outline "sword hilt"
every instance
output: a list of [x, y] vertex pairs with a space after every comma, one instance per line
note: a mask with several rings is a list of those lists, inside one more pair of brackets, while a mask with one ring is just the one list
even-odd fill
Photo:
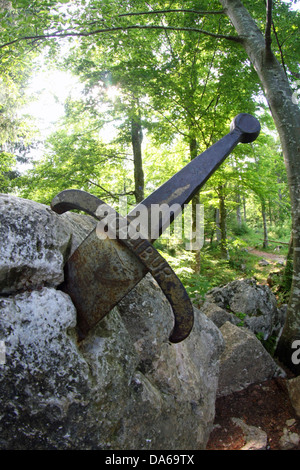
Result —
[[[126, 229], [130, 221], [122, 217], [112, 208], [95, 196], [80, 190], [65, 190], [58, 194], [53, 200], [50, 207], [57, 213], [61, 214], [69, 210], [74, 209], [80, 210], [86, 212], [101, 221], [103, 217], [100, 216], [99, 207], [101, 207], [102, 214], [106, 209], [114, 218], [115, 225], [113, 232], [117, 239], [130, 250], [143, 264], [152, 275], [159, 285], [170, 304], [174, 315], [174, 327], [168, 339], [173, 343], [177, 343], [183, 340], [189, 335], [194, 323], [194, 316], [193, 307], [189, 297], [182, 283], [167, 262], [152, 245], [148, 240], [139, 238], [135, 239], [130, 237], [127, 230], [124, 237], [120, 231]], [[87, 318], [81, 318], [79, 314], [78, 325], [81, 335], [85, 335], [91, 327]]]

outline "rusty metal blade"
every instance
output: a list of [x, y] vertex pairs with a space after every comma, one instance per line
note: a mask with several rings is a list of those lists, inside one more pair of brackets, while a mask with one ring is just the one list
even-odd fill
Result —
[[61, 286], [63, 291], [69, 294], [77, 310], [78, 324], [79, 330], [83, 336], [105, 316], [126, 294], [132, 290], [141, 279], [145, 276], [148, 271], [144, 265], [136, 260], [135, 255], [125, 246], [114, 239], [99, 240], [95, 229], [74, 253], [65, 265], [65, 280], [63, 285]]

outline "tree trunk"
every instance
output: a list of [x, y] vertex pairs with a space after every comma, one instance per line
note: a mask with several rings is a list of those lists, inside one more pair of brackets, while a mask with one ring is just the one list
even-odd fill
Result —
[[226, 225], [227, 212], [225, 203], [224, 186], [224, 185], [220, 186], [219, 187], [219, 192], [218, 190], [219, 198], [219, 204], [220, 224], [220, 228], [221, 238], [220, 242], [221, 246], [221, 253], [223, 258], [225, 259], [229, 259], [229, 255], [227, 245], [227, 223]]
[[142, 161], [142, 143], [143, 137], [142, 130], [141, 119], [139, 115], [135, 115], [131, 120], [131, 139], [133, 151], [134, 165], [134, 176], [135, 188], [134, 192], [137, 203], [141, 202], [144, 198], [144, 177]]
[[216, 209], [214, 209], [213, 212], [213, 222], [211, 226], [210, 237], [210, 245], [212, 245], [215, 233], [215, 227], [216, 223], [215, 225], [216, 219]]
[[[192, 199], [192, 230], [195, 235], [197, 232], [197, 217], [196, 215], [197, 207], [200, 203], [200, 195], [198, 192]], [[199, 274], [201, 269], [201, 254], [199, 248], [198, 250], [194, 250], [194, 264], [193, 268], [195, 273]], [[191, 138], [190, 141], [189, 145], [190, 149], [190, 158], [191, 160], [195, 158], [198, 154], [198, 146], [197, 141], [195, 138]]]
[[272, 215], [272, 211], [271, 202], [269, 199], [268, 203], [269, 217], [269, 221], [271, 227], [272, 225], [273, 219]]
[[293, 238], [291, 234], [289, 245], [288, 252], [286, 259], [286, 264], [284, 270], [282, 281], [282, 284], [285, 291], [290, 291], [292, 282], [293, 268]]
[[296, 373], [300, 373], [300, 364], [294, 364], [293, 357], [295, 341], [300, 339], [300, 204], [300, 109], [292, 100], [292, 92], [287, 77], [283, 68], [277, 60], [262, 33], [249, 13], [240, 0], [219, 0], [241, 39], [243, 46], [258, 75], [266, 96], [280, 139], [287, 172], [292, 211], [293, 240], [294, 246], [293, 271], [293, 278], [290, 298], [288, 306], [286, 322], [277, 348], [277, 354], [282, 363]]
[[241, 201], [240, 194], [238, 191], [237, 196], [237, 204], [236, 211], [237, 225], [240, 227], [242, 224], [241, 207]]
[[261, 201], [261, 206], [263, 223], [264, 237], [263, 244], [263, 248], [267, 248], [268, 246], [268, 233], [267, 226], [266, 209], [266, 204], [264, 200]]
[[246, 224], [247, 220], [246, 205], [246, 199], [244, 195], [243, 197], [243, 215], [244, 221]]
[[221, 237], [220, 220], [220, 211], [218, 207], [216, 210], [215, 216], [216, 226], [216, 233], [217, 243], [220, 243], [221, 241]]

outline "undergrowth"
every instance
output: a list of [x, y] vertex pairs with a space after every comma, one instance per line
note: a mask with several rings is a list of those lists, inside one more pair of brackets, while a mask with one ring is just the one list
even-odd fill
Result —
[[[244, 226], [239, 231], [231, 232], [227, 242], [229, 258], [223, 259], [220, 248], [216, 242], [212, 243], [205, 243], [200, 253], [200, 272], [196, 273], [194, 268], [195, 264], [195, 254], [185, 249], [184, 243], [172, 242], [172, 240], [156, 240], [155, 245], [173, 269], [184, 285], [191, 299], [196, 306], [201, 304], [204, 300], [207, 292], [214, 287], [222, 286], [236, 279], [256, 278], [259, 283], [266, 284], [270, 272], [275, 270], [281, 272], [279, 267], [272, 263], [264, 267], [259, 265], [259, 258], [251, 253], [248, 248], [253, 247], [266, 252], [274, 252], [276, 244], [270, 245], [266, 250], [262, 246], [262, 232], [258, 230], [255, 231]], [[280, 299], [280, 290], [278, 287], [281, 281], [280, 275], [277, 275], [277, 282], [273, 288], [274, 293], [278, 292], [278, 299], [282, 304], [288, 295], [288, 291], [284, 290], [284, 294]], [[280, 249], [280, 254], [284, 256], [287, 252], [287, 245], [282, 245]], [[288, 240], [288, 234], [285, 234], [284, 241]]]

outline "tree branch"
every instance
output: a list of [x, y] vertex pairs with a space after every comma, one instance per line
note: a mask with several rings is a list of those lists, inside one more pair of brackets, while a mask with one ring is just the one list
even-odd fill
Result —
[[224, 10], [208, 11], [202, 11], [186, 9], [168, 9], [164, 10], [152, 10], [140, 12], [134, 12], [126, 13], [118, 15], [118, 17], [136, 16], [145, 15], [157, 14], [174, 13], [191, 13], [201, 15], [213, 15], [224, 14], [225, 12]]
[[282, 48], [280, 42], [279, 44], [279, 39], [276, 31], [274, 23], [272, 21], [273, 26], [273, 30], [276, 40], [280, 54], [282, 66], [286, 76], [287, 76], [287, 73], [284, 58]]
[[103, 191], [109, 196], [114, 199], [117, 200], [118, 197], [128, 195], [134, 195], [135, 193], [134, 191], [130, 191], [121, 193], [112, 193], [108, 190], [103, 187], [90, 179], [86, 179], [85, 182], [87, 182], [99, 188]]
[[[178, 128], [174, 123], [174, 120], [172, 120], [165, 116], [165, 115], [162, 111], [156, 110], [156, 112], [162, 116], [176, 131], [177, 132], [181, 135], [185, 137], [189, 136], [187, 135], [189, 134], [185, 133]], [[150, 109], [155, 110], [155, 107], [147, 103], [147, 105]]]
[[271, 45], [272, 41], [271, 37], [272, 19], [272, 9], [273, 3], [272, 5], [272, 0], [267, 0], [266, 5], [266, 18], [265, 37], [265, 43], [267, 52], [270, 52], [271, 50]]
[[104, 28], [92, 31], [86, 32], [72, 32], [62, 33], [58, 31], [54, 33], [47, 34], [34, 36], [26, 36], [15, 39], [4, 44], [0, 45], [0, 49], [11, 45], [21, 41], [39, 40], [56, 39], [60, 39], [70, 37], [87, 37], [107, 32], [126, 31], [134, 29], [141, 29], [164, 30], [176, 31], [195, 32], [199, 33], [213, 37], [219, 39], [224, 39], [240, 43], [244, 40], [238, 36], [234, 36], [218, 34], [197, 28], [181, 27], [162, 26], [154, 25], [131, 25], [127, 26], [124, 26], [108, 28]]

